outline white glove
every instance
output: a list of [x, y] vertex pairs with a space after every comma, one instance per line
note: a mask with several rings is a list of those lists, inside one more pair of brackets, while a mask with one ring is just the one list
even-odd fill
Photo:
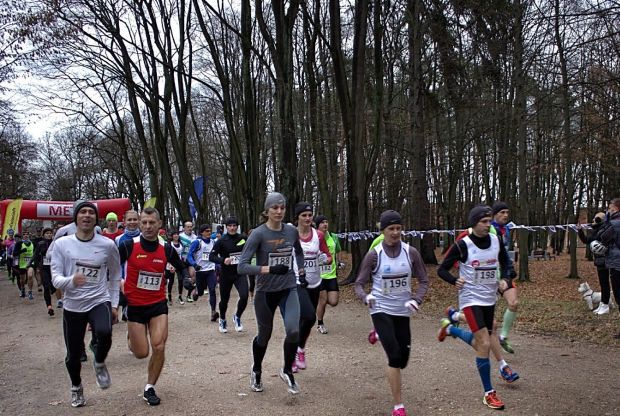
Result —
[[372, 294], [368, 294], [365, 299], [365, 301], [366, 305], [370, 308], [374, 308], [376, 303], [376, 297], [373, 295]]
[[328, 258], [326, 254], [324, 253], [320, 253], [318, 256], [318, 264], [320, 265], [324, 265], [328, 264], [327, 260]]
[[414, 315], [419, 309], [419, 305], [417, 301], [413, 299], [410, 300], [406, 302], [405, 301], [405, 305]]

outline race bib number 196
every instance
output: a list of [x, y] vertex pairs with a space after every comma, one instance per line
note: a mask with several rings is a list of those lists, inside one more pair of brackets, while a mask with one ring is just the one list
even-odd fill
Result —
[[391, 294], [403, 292], [410, 291], [410, 278], [408, 274], [396, 274], [385, 275], [385, 273], [382, 277], [383, 294]]

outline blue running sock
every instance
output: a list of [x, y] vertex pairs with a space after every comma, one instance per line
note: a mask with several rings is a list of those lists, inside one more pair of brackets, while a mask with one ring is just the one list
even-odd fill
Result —
[[493, 390], [491, 382], [490, 373], [490, 369], [491, 367], [489, 358], [484, 358], [476, 357], [476, 362], [477, 366], [485, 392], [489, 392], [489, 391]]
[[459, 338], [469, 345], [471, 345], [474, 337], [473, 333], [469, 331], [463, 329], [452, 325], [449, 329], [449, 334]]

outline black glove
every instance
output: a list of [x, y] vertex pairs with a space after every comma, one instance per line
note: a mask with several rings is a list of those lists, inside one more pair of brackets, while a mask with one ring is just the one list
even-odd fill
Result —
[[271, 266], [269, 268], [269, 273], [272, 274], [283, 275], [289, 272], [289, 267], [283, 264], [277, 264], [279, 265]]
[[308, 286], [308, 282], [307, 282], [305, 273], [300, 273], [299, 275], [299, 279], [300, 285], [302, 288], [306, 288]]
[[201, 266], [198, 265], [194, 266], [194, 267], [196, 271], [200, 271], [201, 270]]

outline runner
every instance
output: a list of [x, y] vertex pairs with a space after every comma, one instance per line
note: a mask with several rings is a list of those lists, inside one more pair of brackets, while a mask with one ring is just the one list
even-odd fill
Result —
[[161, 226], [161, 219], [158, 211], [154, 208], [145, 208], [140, 215], [140, 223], [141, 235], [131, 240], [124, 241], [119, 247], [120, 257], [120, 262], [125, 264], [125, 274], [126, 278], [125, 291], [128, 303], [128, 337], [130, 349], [136, 358], [146, 358], [149, 354], [149, 344], [152, 352], [148, 367], [147, 383], [144, 389], [143, 398], [150, 406], [160, 405], [160, 398], [156, 395], [155, 386], [163, 367], [165, 359], [165, 346], [168, 334], [168, 308], [166, 300], [166, 286], [164, 276], [166, 266], [169, 262], [177, 270], [182, 271], [185, 266], [172, 246], [163, 244], [158, 237], [158, 231]]
[[[139, 227], [140, 221], [138, 212], [130, 208], [124, 214], [125, 226], [123, 230], [123, 233], [116, 237], [115, 242], [118, 247], [126, 241], [131, 241], [140, 235], [140, 231]], [[119, 301], [119, 307], [122, 307], [121, 317], [122, 321], [127, 321], [127, 300], [124, 291], [125, 276], [123, 263], [121, 265], [122, 269], [121, 282], [121, 289]]]
[[[310, 203], [300, 202], [295, 205], [295, 216], [294, 220], [297, 224], [297, 228], [304, 258], [305, 284], [298, 280], [298, 292], [300, 307], [300, 339], [297, 349], [295, 362], [292, 368], [294, 373], [299, 369], [306, 369], [305, 350], [306, 344], [316, 320], [316, 313], [322, 282], [320, 271], [320, 266], [332, 264], [332, 258], [325, 240], [323, 232], [317, 230], [312, 227], [313, 219], [313, 209]], [[294, 268], [298, 277], [297, 267]]]
[[195, 277], [196, 287], [192, 293], [191, 298], [195, 301], [204, 294], [205, 289], [208, 288], [209, 296], [209, 301], [211, 308], [211, 321], [214, 322], [219, 318], [219, 314], [216, 310], [217, 301], [216, 290], [217, 280], [215, 272], [215, 264], [209, 260], [209, 256], [215, 244], [211, 238], [211, 226], [205, 223], [199, 227], [200, 238], [194, 240], [190, 246], [187, 257], [187, 262], [195, 271]]
[[215, 243], [209, 257], [209, 261], [222, 266], [221, 274], [219, 282], [220, 286], [220, 296], [219, 311], [220, 315], [219, 322], [219, 330], [222, 334], [227, 332], [227, 327], [226, 314], [231, 291], [234, 285], [239, 295], [239, 299], [236, 308], [236, 312], [233, 316], [233, 322], [236, 332], [244, 330], [241, 321], [241, 317], [247, 306], [248, 298], [248, 280], [246, 276], [238, 274], [237, 266], [239, 262], [240, 255], [246, 241], [244, 237], [237, 232], [239, 223], [236, 217], [231, 216], [225, 220], [226, 229], [226, 233], [219, 239]]
[[[429, 281], [423, 261], [418, 251], [401, 240], [402, 220], [399, 213], [393, 210], [383, 211], [380, 217], [380, 228], [385, 239], [364, 257], [355, 285], [355, 293], [369, 308], [373, 324], [381, 340], [388, 359], [386, 373], [394, 404], [392, 416], [407, 416], [402, 399], [401, 372], [408, 364], [411, 343], [410, 316], [418, 311], [428, 289]], [[412, 277], [418, 278], [418, 285], [415, 293], [412, 293]], [[364, 287], [369, 280], [372, 285], [370, 294], [366, 294]]]
[[18, 262], [19, 276], [21, 284], [21, 292], [20, 297], [22, 298], [26, 297], [25, 292], [26, 285], [28, 285], [28, 298], [31, 302], [34, 298], [32, 293], [34, 272], [32, 266], [32, 262], [34, 255], [34, 245], [30, 240], [28, 231], [24, 231], [22, 241], [17, 242], [13, 251], [13, 255], [18, 257]]
[[77, 227], [76, 234], [63, 237], [55, 241], [51, 262], [52, 283], [56, 287], [64, 291], [63, 329], [67, 354], [65, 361], [72, 385], [71, 390], [71, 406], [78, 407], [85, 405], [81, 374], [81, 356], [83, 349], [86, 326], [90, 324], [98, 340], [94, 363], [96, 382], [101, 389], [106, 389], [112, 384], [105, 362], [112, 343], [112, 324], [116, 321], [119, 291], [120, 269], [118, 248], [110, 240], [95, 233], [95, 227], [97, 223], [97, 207], [91, 202], [83, 201], [74, 208], [73, 220]]
[[118, 218], [117, 214], [113, 212], [109, 212], [106, 216], [107, 227], [103, 230], [102, 235], [111, 239], [115, 241], [118, 236], [122, 235], [124, 231], [118, 228]]
[[189, 275], [187, 281], [184, 280], [184, 285], [188, 291], [188, 294], [185, 300], [189, 303], [193, 302], [192, 294], [195, 288], [196, 274], [196, 270], [189, 264], [188, 259], [188, 253], [192, 242], [198, 238], [193, 231], [193, 223], [190, 221], [186, 221], [183, 225], [183, 232], [181, 232], [179, 236], [182, 246], [183, 244], [182, 260], [186, 262], [189, 267], [187, 268]]
[[[300, 309], [295, 276], [293, 269], [293, 250], [295, 250], [295, 258], [300, 276], [300, 282], [305, 282], [303, 266], [303, 254], [299, 241], [299, 236], [296, 228], [282, 222], [286, 209], [286, 201], [283, 195], [275, 191], [267, 195], [262, 216], [266, 222], [255, 229], [249, 237], [242, 252], [238, 270], [240, 274], [256, 275], [256, 289], [254, 304], [258, 333], [252, 342], [253, 364], [251, 371], [251, 389], [256, 392], [263, 392], [262, 373], [262, 364], [272, 332], [275, 311], [278, 306], [284, 321], [286, 335], [283, 347], [284, 366], [280, 371], [280, 377], [287, 385], [287, 391], [295, 395], [301, 391], [294, 378], [292, 368], [299, 339], [299, 327]], [[252, 257], [256, 254], [257, 265], [250, 265]]]
[[[508, 288], [499, 294], [507, 301], [507, 307], [504, 314], [501, 331], [499, 335], [500, 344], [504, 351], [513, 354], [515, 350], [508, 340], [508, 335], [513, 325], [517, 315], [518, 309], [518, 293], [516, 283], [512, 279], [508, 279]], [[497, 235], [507, 252], [510, 242], [509, 207], [507, 204], [498, 200], [492, 207], [493, 217], [491, 233]], [[512, 274], [514, 270], [512, 259], [508, 256], [508, 272]]]
[[[168, 263], [166, 269], [166, 274], [168, 297], [168, 305], [172, 306], [172, 289], [176, 275], [178, 279], [178, 302], [182, 305], [185, 303], [182, 296], [183, 292], [183, 275], [181, 271], [177, 271], [174, 266]], [[183, 248], [179, 238], [179, 231], [172, 229], [168, 233], [170, 241], [167, 244], [171, 246], [177, 253], [180, 259]]]
[[337, 236], [329, 232], [329, 223], [327, 217], [319, 215], [314, 218], [316, 228], [323, 233], [332, 259], [331, 263], [321, 266], [321, 276], [322, 280], [319, 301], [317, 308], [317, 331], [322, 334], [327, 334], [328, 330], [324, 323], [324, 316], [327, 303], [332, 307], [338, 306], [339, 298], [339, 288], [337, 278], [337, 263], [336, 254], [341, 251], [339, 240]]
[[[55, 313], [51, 301], [51, 294], [55, 294], [56, 290], [52, 283], [51, 278], [50, 262], [46, 255], [49, 247], [52, 243], [53, 231], [50, 227], [43, 230], [43, 238], [37, 245], [35, 249], [34, 262], [39, 270], [42, 277], [42, 282], [44, 290], [43, 293], [48, 315], [53, 317]], [[57, 293], [57, 299], [60, 300], [60, 295]]]
[[[493, 409], [504, 409], [504, 404], [498, 396], [491, 383], [489, 354], [492, 344], [499, 345], [499, 337], [492, 335], [497, 290], [504, 291], [510, 286], [509, 282], [514, 276], [508, 273], [509, 259], [505, 248], [497, 236], [490, 234], [492, 215], [491, 207], [480, 205], [473, 208], [468, 215], [468, 223], [472, 228], [472, 233], [456, 243], [451, 247], [438, 270], [439, 277], [458, 288], [459, 305], [472, 331], [470, 332], [452, 325], [448, 319], [444, 318], [437, 338], [442, 343], [448, 334], [459, 338], [473, 347], [476, 353], [476, 363], [484, 389], [483, 403]], [[459, 278], [453, 276], [450, 272], [457, 260], [459, 265]], [[502, 279], [498, 279], [498, 262], [500, 267]]]

